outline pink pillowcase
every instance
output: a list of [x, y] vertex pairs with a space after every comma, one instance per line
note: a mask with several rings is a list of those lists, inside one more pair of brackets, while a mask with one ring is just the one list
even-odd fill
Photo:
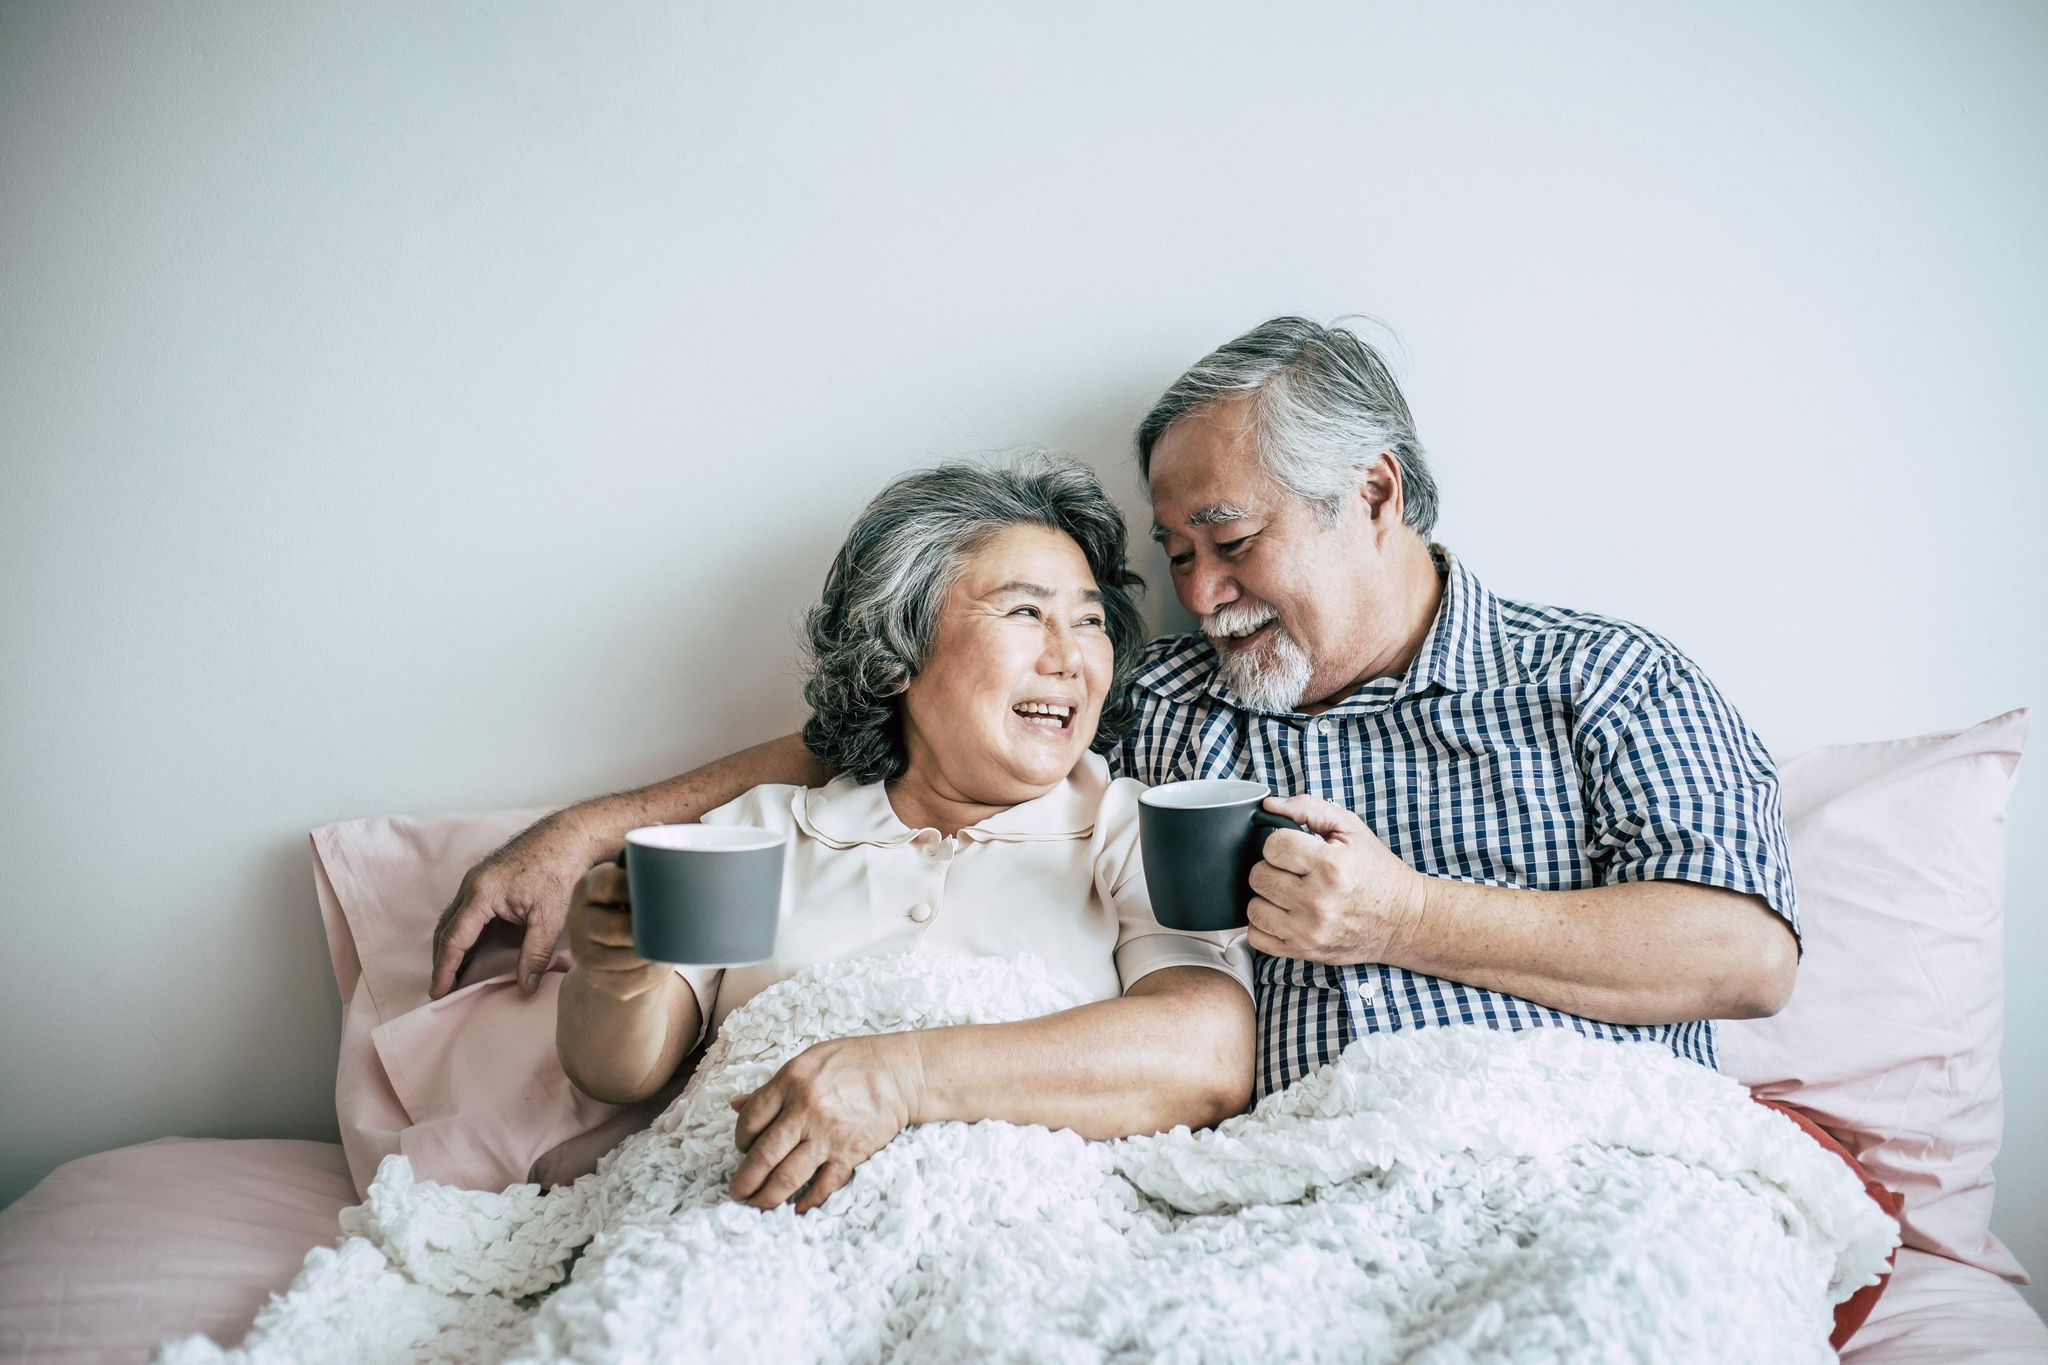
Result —
[[357, 1201], [340, 1153], [331, 1143], [272, 1139], [219, 1140], [172, 1137], [83, 1157], [60, 1166], [0, 1214], [0, 1358], [21, 1365], [101, 1365], [147, 1361], [164, 1338], [198, 1332], [221, 1341], [239, 1341], [271, 1294], [289, 1283], [310, 1249], [335, 1242], [340, 1210]]
[[1782, 764], [1784, 802], [1805, 952], [1789, 1005], [1773, 1018], [1718, 1025], [1720, 1067], [1763, 1097], [1801, 1108], [1841, 1141], [1876, 1180], [1904, 1196], [1903, 1244], [2026, 1282], [2019, 1264], [1990, 1231], [1994, 1160], [2003, 1133], [2001, 1080], [2006, 807], [2027, 727], [2027, 711], [2018, 709], [1961, 732], [1817, 749]]
[[560, 1066], [555, 1047], [556, 1002], [569, 955], [560, 951], [534, 997], [521, 997], [515, 982], [516, 951], [477, 949], [452, 992], [438, 1001], [429, 999], [432, 930], [467, 869], [546, 810], [519, 810], [478, 814], [376, 818], [329, 825], [311, 832], [316, 886], [344, 1011], [335, 1100], [344, 1149], [357, 1191], [365, 1194], [382, 1157], [398, 1151], [408, 1156], [418, 1177], [467, 1188], [495, 1191], [525, 1180], [534, 1160], [558, 1145], [599, 1127], [621, 1111], [577, 1092]]

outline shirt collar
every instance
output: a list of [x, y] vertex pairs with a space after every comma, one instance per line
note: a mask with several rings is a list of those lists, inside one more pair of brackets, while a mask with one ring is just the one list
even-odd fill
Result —
[[[1444, 546], [1432, 543], [1428, 549], [1444, 584], [1438, 612], [1405, 676], [1373, 680], [1333, 709], [1341, 710], [1353, 703], [1374, 704], [1422, 692], [1433, 685], [1451, 692], [1473, 691], [1494, 685], [1511, 676], [1513, 666], [1502, 631], [1498, 599]], [[1222, 681], [1218, 656], [1209, 641], [1198, 633], [1155, 641], [1134, 676], [1134, 683], [1171, 702], [1188, 702], [1207, 695], [1239, 710], [1249, 710]]]
[[[1111, 780], [1105, 759], [1089, 752], [1062, 783], [1047, 794], [1013, 806], [959, 831], [959, 839], [978, 842], [1021, 842], [1084, 838], [1093, 832], [1100, 804]], [[930, 831], [910, 828], [895, 814], [882, 783], [859, 784], [842, 774], [821, 788], [808, 789], [794, 807], [797, 821], [806, 834], [838, 850], [860, 846], [893, 847], [922, 840]]]
[[1499, 684], [1511, 674], [1512, 666], [1502, 628], [1498, 599], [1445, 547], [1434, 543], [1428, 548], [1443, 581], [1443, 593], [1436, 617], [1396, 695], [1411, 695], [1434, 684], [1449, 692], [1474, 691]]
[[1203, 695], [1213, 680], [1219, 665], [1219, 659], [1209, 641], [1199, 633], [1156, 639], [1148, 649], [1133, 677], [1133, 684], [1172, 702], [1190, 702]]

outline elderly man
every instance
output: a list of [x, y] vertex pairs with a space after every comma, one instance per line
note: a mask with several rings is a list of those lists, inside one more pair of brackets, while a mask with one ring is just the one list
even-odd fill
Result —
[[[1268, 803], [1315, 832], [1275, 835], [1254, 874], [1249, 943], [1257, 954], [1260, 1096], [1292, 1083], [1363, 1033], [1464, 1023], [1500, 1028], [1569, 1027], [1594, 1037], [1653, 1040], [1711, 1067], [1714, 1018], [1772, 1014], [1789, 995], [1799, 949], [1776, 774], [1763, 747], [1693, 662], [1660, 637], [1621, 621], [1496, 598], [1447, 550], [1430, 542], [1437, 495], [1405, 401], [1379, 356], [1351, 332], [1277, 317], [1204, 357], [1165, 393], [1139, 427], [1138, 454], [1178, 596], [1202, 631], [1155, 642], [1135, 678], [1141, 718], [1119, 752], [1120, 773], [1152, 783], [1198, 776], [1251, 776], [1290, 796]], [[829, 778], [792, 735], [663, 783], [574, 806], [532, 827], [470, 872], [436, 932], [434, 994], [448, 990], [464, 952], [493, 917], [526, 925], [521, 968], [530, 989], [550, 958], [577, 878], [640, 824], [691, 820], [762, 782], [820, 783]]]

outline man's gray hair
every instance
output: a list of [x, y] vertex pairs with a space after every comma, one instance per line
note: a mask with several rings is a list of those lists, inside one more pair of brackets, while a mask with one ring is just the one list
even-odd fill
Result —
[[1173, 422], [1216, 400], [1251, 394], [1257, 452], [1264, 472], [1292, 495], [1317, 507], [1327, 522], [1336, 520], [1344, 498], [1356, 489], [1358, 472], [1389, 451], [1398, 465], [1403, 486], [1405, 523], [1427, 539], [1436, 524], [1438, 493], [1405, 400], [1381, 354], [1351, 331], [1292, 316], [1275, 317], [1205, 356], [1177, 380], [1155, 404], [1138, 428], [1137, 447], [1140, 466], [1148, 481], [1153, 448]]
[[1136, 720], [1136, 703], [1128, 684], [1146, 640], [1133, 596], [1144, 584], [1126, 563], [1126, 523], [1090, 469], [1076, 461], [1047, 452], [1030, 452], [999, 463], [956, 462], [899, 476], [861, 512], [828, 573], [821, 600], [806, 617], [806, 700], [813, 711], [801, 734], [806, 747], [824, 765], [866, 783], [900, 777], [907, 765], [901, 694], [926, 664], [948, 596], [972, 555], [1002, 529], [1035, 524], [1066, 533], [1080, 546], [1098, 586], [1115, 665], [1092, 748], [1107, 752]]

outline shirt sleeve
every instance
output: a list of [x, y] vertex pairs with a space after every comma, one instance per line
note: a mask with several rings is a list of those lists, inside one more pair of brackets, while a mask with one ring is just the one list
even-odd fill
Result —
[[[754, 825], [771, 830], [793, 840], [795, 828], [791, 802], [796, 789], [787, 785], [770, 784], [753, 788], [736, 799], [705, 814], [700, 822], [709, 825]], [[685, 1055], [702, 1043], [709, 1032], [724, 969], [674, 964], [674, 970], [688, 984], [698, 1004], [700, 1019], [697, 1033]]]
[[1735, 710], [1689, 660], [1674, 652], [1646, 663], [1642, 685], [1632, 688], [1588, 725], [1578, 741], [1596, 878], [1601, 885], [1658, 880], [1687, 881], [1761, 897], [1799, 935], [1778, 776], [1768, 752]]
[[1151, 907], [1139, 841], [1137, 796], [1144, 786], [1132, 779], [1117, 779], [1105, 794], [1098, 815], [1095, 879], [1098, 893], [1115, 908], [1118, 920], [1118, 937], [1114, 955], [1120, 984], [1125, 993], [1141, 978], [1169, 966], [1196, 966], [1223, 972], [1252, 994], [1251, 958], [1240, 931], [1198, 932], [1170, 929], [1157, 923]]

